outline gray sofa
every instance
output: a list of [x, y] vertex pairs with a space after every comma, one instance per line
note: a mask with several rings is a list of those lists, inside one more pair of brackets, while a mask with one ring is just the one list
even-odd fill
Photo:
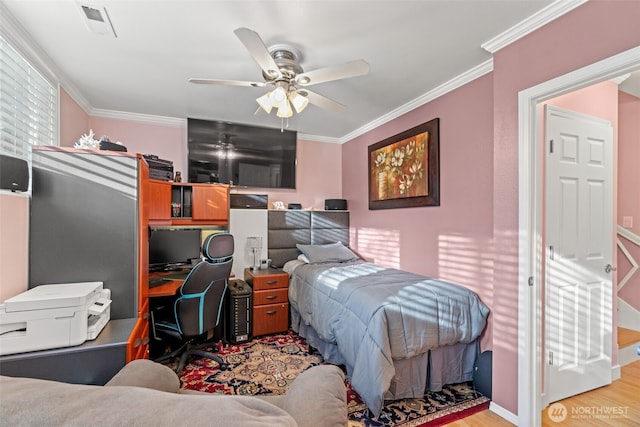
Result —
[[181, 389], [179, 379], [173, 371], [164, 365], [147, 360], [137, 360], [128, 364], [104, 386], [71, 384], [37, 379], [0, 376], [0, 419], [2, 425], [23, 426], [179, 426], [183, 425], [202, 426], [343, 426], [347, 424], [346, 390], [342, 371], [335, 366], [327, 365], [312, 367], [297, 377], [286, 394], [278, 396], [234, 396], [204, 393]]

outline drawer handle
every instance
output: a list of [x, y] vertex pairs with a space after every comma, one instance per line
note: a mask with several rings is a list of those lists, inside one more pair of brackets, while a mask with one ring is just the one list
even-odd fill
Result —
[[269, 280], [271, 281], [267, 281], [266, 284], [269, 285], [277, 284], [279, 282], [276, 280]]
[[145, 345], [149, 344], [150, 339], [149, 337], [145, 337], [142, 341], [143, 345]]
[[278, 298], [277, 297], [277, 295], [269, 295], [265, 297], [267, 298], [266, 299], [270, 300]]
[[135, 340], [134, 344], [134, 348], [136, 348], [140, 346], [142, 341], [139, 338]]
[[270, 310], [265, 313], [268, 315], [273, 315], [277, 313], [277, 310]]

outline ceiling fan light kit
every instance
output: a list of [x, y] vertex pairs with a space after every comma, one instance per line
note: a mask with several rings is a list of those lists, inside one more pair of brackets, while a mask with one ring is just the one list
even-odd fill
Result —
[[295, 90], [291, 90], [287, 83], [278, 81], [277, 86], [274, 90], [259, 97], [256, 100], [260, 107], [268, 114], [270, 113], [273, 108], [277, 108], [277, 117], [284, 118], [290, 118], [293, 114], [292, 105], [298, 115], [305, 109], [309, 102], [307, 98]]
[[[236, 86], [260, 87], [268, 85], [274, 85], [275, 89], [255, 99], [261, 109], [269, 115], [273, 108], [277, 109], [276, 115], [282, 119], [292, 117], [294, 108], [299, 115], [310, 102], [324, 109], [338, 112], [343, 110], [344, 106], [330, 99], [306, 89], [302, 90], [297, 86], [305, 86], [368, 74], [370, 65], [364, 60], [356, 60], [345, 64], [313, 70], [305, 73], [300, 64], [302, 54], [299, 49], [287, 44], [278, 44], [267, 48], [258, 33], [246, 28], [238, 28], [234, 32], [249, 52], [262, 71], [264, 82], [254, 82], [212, 79], [189, 79], [191, 83]], [[259, 108], [256, 113], [260, 112]]]

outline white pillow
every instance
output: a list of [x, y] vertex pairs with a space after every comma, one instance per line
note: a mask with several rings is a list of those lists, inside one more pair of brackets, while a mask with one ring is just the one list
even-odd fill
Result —
[[306, 255], [302, 254], [300, 254], [297, 259], [305, 263], [309, 263], [309, 260]]
[[297, 247], [306, 257], [310, 263], [332, 262], [346, 262], [358, 259], [358, 256], [340, 242], [322, 245], [308, 245], [296, 244]]

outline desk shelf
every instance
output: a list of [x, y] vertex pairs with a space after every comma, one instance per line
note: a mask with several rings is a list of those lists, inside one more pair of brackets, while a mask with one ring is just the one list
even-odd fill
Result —
[[77, 346], [0, 356], [0, 375], [19, 377], [26, 377], [80, 384], [86, 384], [103, 385], [115, 375], [127, 362], [127, 346], [138, 321], [137, 318], [110, 320], [95, 340], [87, 341]]

